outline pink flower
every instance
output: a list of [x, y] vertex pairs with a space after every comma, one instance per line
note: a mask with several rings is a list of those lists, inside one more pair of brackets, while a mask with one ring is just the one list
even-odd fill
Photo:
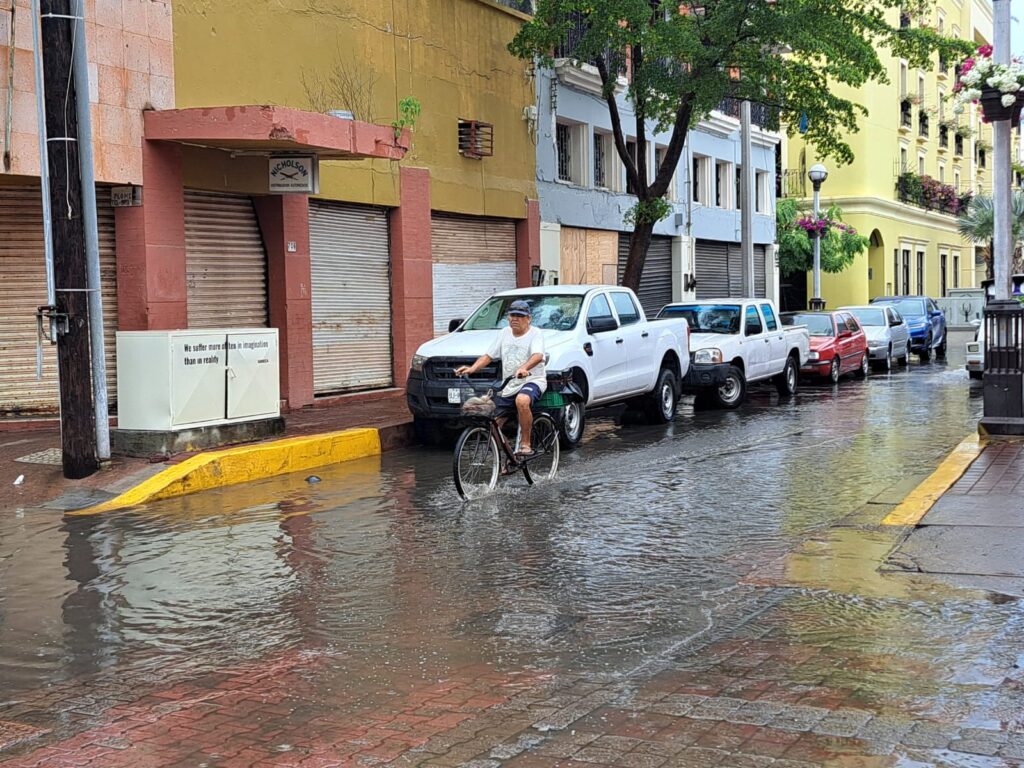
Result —
[[985, 57], [991, 57], [993, 53], [993, 47], [990, 45], [981, 45], [977, 50], [978, 55]]
[[961, 75], [964, 74], [972, 69], [975, 63], [972, 58], [967, 58], [962, 62], [961, 67]]

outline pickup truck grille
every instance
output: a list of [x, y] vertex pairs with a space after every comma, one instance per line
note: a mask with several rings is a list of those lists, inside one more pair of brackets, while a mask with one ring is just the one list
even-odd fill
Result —
[[[470, 365], [477, 359], [472, 357], [438, 357], [430, 358], [424, 367], [425, 379], [439, 381], [454, 381], [459, 379], [453, 371], [457, 368], [464, 365]], [[500, 370], [498, 364], [492, 363], [469, 377], [471, 381], [487, 383], [492, 383], [500, 380]]]

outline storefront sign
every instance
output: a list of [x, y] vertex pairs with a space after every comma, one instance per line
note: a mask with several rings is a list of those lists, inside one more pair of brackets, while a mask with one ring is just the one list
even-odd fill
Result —
[[137, 207], [142, 205], [142, 187], [133, 185], [131, 186], [116, 186], [111, 188], [111, 206], [115, 208], [132, 207]]
[[312, 155], [289, 155], [271, 157], [269, 165], [269, 180], [268, 191], [272, 193], [296, 193], [315, 194], [319, 192], [318, 158]]

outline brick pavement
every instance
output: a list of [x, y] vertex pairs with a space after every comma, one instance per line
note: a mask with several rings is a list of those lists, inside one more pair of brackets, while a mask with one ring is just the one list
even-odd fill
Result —
[[964, 495], [968, 496], [1024, 494], [1024, 442], [999, 441], [988, 445], [979, 457], [952, 488], [947, 491], [947, 495]]

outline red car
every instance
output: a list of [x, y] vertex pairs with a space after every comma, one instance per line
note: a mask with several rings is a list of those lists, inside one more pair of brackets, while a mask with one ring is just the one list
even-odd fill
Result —
[[856, 318], [849, 312], [811, 312], [789, 313], [783, 315], [783, 325], [807, 325], [810, 341], [810, 354], [807, 362], [800, 370], [801, 375], [826, 378], [836, 384], [844, 374], [854, 374], [859, 378], [865, 378], [868, 374], [870, 366], [867, 337]]

